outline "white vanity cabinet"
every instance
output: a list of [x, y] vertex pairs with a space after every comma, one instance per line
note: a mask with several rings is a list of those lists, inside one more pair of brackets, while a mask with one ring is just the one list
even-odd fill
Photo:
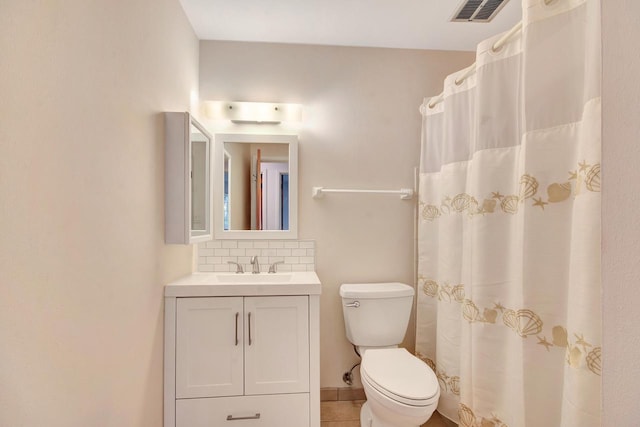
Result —
[[[214, 273], [197, 273], [165, 287], [165, 427], [257, 426], [264, 427], [289, 425], [299, 427], [319, 427], [319, 301], [320, 285], [315, 273], [291, 273], [287, 275], [291, 283], [247, 284], [221, 284], [215, 279], [221, 276]], [[297, 281], [290, 278], [295, 275], [301, 276]]]
[[186, 398], [293, 393], [309, 393], [309, 363], [308, 296], [269, 296], [264, 297], [227, 297], [181, 298], [177, 299], [176, 350], [176, 398]]

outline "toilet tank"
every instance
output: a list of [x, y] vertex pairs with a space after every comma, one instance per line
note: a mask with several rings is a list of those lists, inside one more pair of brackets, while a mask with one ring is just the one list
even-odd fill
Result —
[[414, 289], [408, 285], [394, 282], [387, 283], [342, 284], [340, 290], [347, 338], [353, 344], [358, 346], [373, 347], [391, 346], [400, 344], [404, 338], [406, 331], [411, 311], [414, 293]]

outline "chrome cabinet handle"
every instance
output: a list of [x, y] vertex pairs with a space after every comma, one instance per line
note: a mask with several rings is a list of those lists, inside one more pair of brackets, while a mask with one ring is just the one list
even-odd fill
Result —
[[248, 315], [248, 343], [250, 347], [252, 344], [251, 325], [251, 312], [249, 312]]
[[235, 346], [238, 346], [239, 342], [238, 335], [238, 326], [239, 312], [236, 312], [235, 317]]
[[358, 308], [360, 305], [359, 301], [353, 301], [355, 302], [345, 304], [345, 307], [349, 307]]
[[226, 420], [228, 421], [243, 420], [256, 419], [260, 419], [260, 413], [256, 413], [255, 415], [251, 416], [239, 417], [235, 417], [232, 415], [228, 415]]

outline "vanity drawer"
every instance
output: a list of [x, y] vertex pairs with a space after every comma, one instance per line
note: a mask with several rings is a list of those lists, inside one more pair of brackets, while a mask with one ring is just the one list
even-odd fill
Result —
[[302, 427], [309, 426], [309, 393], [289, 394], [273, 395], [186, 399], [177, 399], [176, 404], [176, 427], [276, 427], [289, 426]]

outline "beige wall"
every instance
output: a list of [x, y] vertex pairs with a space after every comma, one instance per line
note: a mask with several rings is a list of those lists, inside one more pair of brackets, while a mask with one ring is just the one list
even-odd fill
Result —
[[638, 262], [640, 255], [640, 166], [640, 81], [640, 58], [637, 45], [640, 38], [640, 3], [636, 0], [604, 1], [602, 2], [603, 12], [603, 215], [603, 290], [604, 338], [603, 342], [604, 372], [603, 380], [604, 426], [637, 426], [640, 422], [640, 407], [637, 402], [640, 391], [640, 310], [638, 306], [639, 299], [640, 273]]
[[[321, 386], [342, 386], [342, 373], [350, 368], [357, 358], [346, 339], [338, 290], [341, 282], [400, 281], [413, 284], [413, 203], [404, 201], [395, 196], [373, 195], [328, 195], [322, 200], [311, 199], [312, 186], [396, 189], [413, 187], [414, 177], [413, 167], [418, 165], [421, 119], [418, 109], [424, 96], [440, 93], [445, 74], [469, 65], [474, 59], [472, 53], [224, 42], [200, 41], [200, 91], [202, 100], [283, 102], [304, 104], [303, 123], [300, 128], [299, 160], [300, 174], [299, 199], [299, 238], [316, 240], [317, 272], [323, 284], [321, 304]], [[277, 132], [283, 128], [266, 125], [250, 127], [252, 131]], [[405, 345], [413, 348], [414, 332], [411, 325]], [[242, 131], [241, 124], [223, 130]]]
[[190, 272], [192, 248], [163, 245], [163, 122], [160, 113], [166, 110], [186, 111], [198, 84], [198, 44], [177, 0], [84, 1], [80, 0], [52, 1], [0, 0], [0, 426], [162, 426], [163, 283]]

